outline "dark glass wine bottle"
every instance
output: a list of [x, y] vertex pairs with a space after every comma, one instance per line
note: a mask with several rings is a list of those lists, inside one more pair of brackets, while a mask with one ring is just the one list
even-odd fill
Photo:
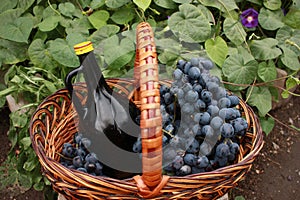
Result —
[[[71, 95], [72, 101], [79, 117], [79, 130], [86, 137], [90, 139], [92, 143], [88, 150], [95, 153], [104, 166], [103, 173], [110, 177], [121, 179], [130, 177], [134, 175], [136, 171], [140, 171], [141, 165], [137, 154], [129, 153], [127, 152], [132, 152], [132, 147], [140, 133], [139, 125], [134, 122], [140, 112], [137, 106], [125, 96], [113, 91], [113, 90], [107, 83], [102, 73], [94, 55], [92, 43], [88, 41], [74, 46], [74, 49], [80, 61], [80, 66], [68, 74], [66, 78], [65, 83]], [[87, 96], [85, 101], [79, 98], [80, 90], [76, 91], [76, 87], [72, 86], [73, 78], [78, 76], [82, 72], [87, 88]], [[130, 162], [136, 163], [136, 170], [132, 169], [122, 170], [125, 163]]]

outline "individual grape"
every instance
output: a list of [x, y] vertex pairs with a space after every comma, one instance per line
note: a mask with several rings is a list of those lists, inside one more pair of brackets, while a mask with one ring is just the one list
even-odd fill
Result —
[[209, 158], [208, 160], [207, 156], [200, 156], [202, 157], [198, 157], [197, 163], [197, 167], [201, 168], [205, 168], [208, 167], [209, 163]]
[[182, 88], [185, 93], [186, 93], [194, 88], [193, 87], [190, 83], [185, 83]]
[[218, 107], [221, 108], [229, 108], [231, 106], [231, 102], [229, 98], [225, 97], [223, 97], [219, 99], [218, 102]]
[[248, 124], [246, 120], [243, 118], [238, 117], [238, 118], [235, 119], [230, 122], [232, 125], [234, 129], [235, 133], [239, 133], [246, 130], [248, 128]]
[[180, 84], [177, 85], [180, 87], [184, 85], [184, 84], [189, 83], [189, 79], [188, 75], [184, 74], [183, 73]]
[[81, 141], [81, 146], [86, 149], [88, 149], [91, 145], [91, 140], [87, 138], [82, 138]]
[[73, 146], [71, 145], [73, 144], [68, 143], [64, 143], [63, 147], [62, 154], [67, 157], [72, 158], [75, 156], [75, 150]]
[[218, 100], [224, 97], [226, 97], [226, 95], [227, 93], [225, 88], [221, 87], [219, 87], [217, 92], [214, 93], [214, 99]]
[[200, 146], [200, 151], [202, 155], [209, 155], [211, 152], [212, 148], [207, 142], [203, 142]]
[[188, 165], [183, 165], [177, 172], [176, 170], [176, 175], [179, 176], [185, 176], [191, 174], [191, 167]]
[[194, 110], [194, 106], [193, 105], [189, 103], [185, 103], [185, 105], [184, 103], [182, 107], [181, 107], [183, 115], [184, 114], [188, 114], [189, 115], [193, 114]]
[[224, 120], [231, 120], [236, 118], [236, 113], [235, 109], [231, 108], [223, 108], [219, 110], [219, 116]]
[[208, 91], [209, 91], [214, 94], [215, 93], [219, 92], [218, 91], [219, 85], [215, 82], [210, 82], [212, 81], [206, 83]]
[[80, 156], [82, 158], [84, 158], [86, 155], [86, 151], [84, 149], [80, 148], [79, 148], [74, 151], [76, 151], [75, 155]]
[[210, 103], [211, 102], [212, 94], [212, 93], [206, 90], [202, 90], [201, 93], [201, 99], [206, 103]]
[[168, 92], [166, 92], [163, 96], [164, 101], [166, 105], [168, 105], [172, 103], [173, 101], [174, 103], [174, 99], [173, 95], [172, 95]]
[[230, 151], [232, 154], [237, 155], [235, 154], [239, 153], [240, 149], [239, 145], [236, 143], [234, 142], [229, 145]]
[[183, 71], [184, 67], [186, 63], [186, 61], [182, 60], [178, 60], [177, 64], [177, 68]]
[[178, 89], [176, 94], [178, 99], [183, 99], [184, 97], [184, 91], [180, 88]]
[[198, 93], [197, 92], [193, 90], [189, 90], [186, 95], [185, 98], [186, 101], [190, 103], [195, 103], [198, 99]]
[[196, 67], [199, 66], [199, 58], [195, 57], [193, 57], [193, 59], [192, 57], [190, 61], [192, 65]]
[[199, 123], [200, 122], [201, 114], [202, 113], [198, 113], [194, 114], [193, 118], [194, 122]]
[[160, 96], [162, 96], [166, 93], [169, 92], [169, 88], [165, 85], [164, 84], [160, 85]]
[[85, 160], [86, 162], [95, 163], [99, 160], [98, 159], [95, 153], [92, 152], [92, 153], [87, 154], [86, 158], [85, 156]]
[[193, 85], [193, 90], [197, 92], [198, 94], [199, 95], [200, 95], [202, 90], [202, 86], [199, 84], [197, 83]]
[[175, 135], [175, 134], [174, 131], [175, 133], [175, 129], [173, 125], [173, 124], [168, 124], [164, 129], [168, 134], [169, 135]]
[[179, 170], [184, 164], [184, 160], [182, 156], [178, 155], [176, 157], [175, 155], [174, 161], [173, 159], [172, 165], [175, 170]]
[[77, 168], [84, 166], [83, 165], [83, 160], [81, 156], [76, 156], [73, 158], [73, 162], [72, 162], [76, 169]]
[[207, 59], [200, 59], [200, 62], [204, 69], [209, 70], [213, 68], [214, 66], [213, 62], [211, 60]]
[[218, 131], [219, 129], [220, 131], [220, 128], [223, 124], [223, 119], [218, 116], [216, 116], [212, 118], [210, 122], [210, 125], [213, 129]]
[[201, 88], [206, 88], [206, 86], [207, 88], [206, 83], [203, 77], [203, 74], [201, 74], [198, 79], [198, 83], [203, 87]]
[[184, 66], [184, 73], [187, 74], [188, 74], [189, 71], [192, 66], [190, 62], [186, 62], [186, 64]]
[[210, 105], [207, 107], [207, 111], [210, 115], [211, 116], [213, 117], [218, 115], [219, 114], [219, 110], [218, 106], [214, 105]]
[[213, 128], [209, 125], [206, 125], [202, 127], [202, 131], [201, 129], [203, 135], [206, 135], [204, 136], [210, 138], [214, 137], [214, 132]]
[[101, 163], [100, 162], [96, 162], [95, 167], [95, 173], [98, 177], [99, 176], [103, 175], [102, 171], [103, 167]]
[[198, 141], [195, 139], [193, 139], [192, 142], [191, 141], [189, 145], [188, 143], [188, 148], [186, 150], [187, 153], [194, 153], [199, 152], [199, 146], [200, 146]]
[[90, 162], [86, 162], [84, 165], [84, 167], [87, 171], [89, 173], [93, 173], [95, 171], [96, 167], [96, 162], [94, 163]]
[[235, 106], [239, 105], [240, 101], [240, 100], [237, 96], [233, 95], [229, 95], [228, 98], [229, 99], [231, 103], [231, 107], [235, 107]]
[[206, 106], [205, 102], [200, 99], [198, 99], [194, 104], [195, 111], [198, 112], [203, 111], [206, 107]]
[[216, 148], [216, 152], [215, 155], [220, 158], [223, 158], [228, 156], [230, 152], [229, 147], [228, 145], [224, 143], [220, 143]]
[[81, 140], [83, 136], [81, 133], [76, 133], [74, 136], [74, 141], [76, 144], [80, 144], [81, 142]]
[[226, 157], [218, 157], [217, 160], [216, 160], [219, 166], [219, 167], [223, 167], [227, 165], [228, 161], [228, 158]]
[[234, 135], [234, 129], [232, 125], [228, 123], [225, 123], [221, 126], [220, 131], [221, 133], [224, 138], [232, 138]]
[[199, 78], [201, 74], [200, 69], [197, 67], [191, 67], [188, 72], [188, 74], [191, 79], [195, 80], [199, 79]]
[[175, 69], [175, 71], [173, 73], [173, 79], [176, 80], [181, 80], [183, 73], [180, 69]]
[[198, 157], [195, 155], [191, 153], [186, 153], [188, 154], [185, 154], [183, 158], [184, 162], [186, 165], [195, 166], [199, 163], [196, 162], [198, 161]]
[[200, 113], [200, 117], [199, 124], [201, 125], [205, 125], [209, 124], [210, 120], [210, 116], [208, 112], [202, 112], [204, 113]]
[[234, 154], [230, 152], [230, 153], [227, 157], [229, 162], [231, 162], [235, 160], [236, 158], [236, 154]]

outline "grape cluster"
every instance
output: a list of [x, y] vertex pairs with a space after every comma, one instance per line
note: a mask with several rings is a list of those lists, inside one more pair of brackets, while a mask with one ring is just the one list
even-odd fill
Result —
[[64, 143], [61, 155], [60, 162], [63, 165], [71, 169], [75, 169], [95, 176], [101, 176], [103, 175], [102, 171], [103, 167], [102, 163], [98, 159], [96, 154], [88, 151], [88, 147], [91, 145], [91, 141], [87, 138], [83, 137], [82, 134], [76, 133], [74, 136], [73, 143]]
[[[241, 138], [245, 135], [248, 125], [246, 120], [242, 118], [241, 113], [237, 108], [240, 102], [237, 96], [229, 94], [224, 87], [222, 87], [218, 77], [210, 75], [210, 70], [214, 65], [210, 60], [202, 57], [193, 58], [189, 61], [179, 60], [176, 68], [173, 73], [173, 82], [171, 86], [161, 85], [160, 89], [163, 135], [163, 157], [164, 173], [172, 175], [182, 176], [190, 174], [210, 171], [232, 164], [235, 160], [240, 150], [239, 146]], [[141, 139], [139, 138], [133, 148], [133, 152], [141, 153]]]

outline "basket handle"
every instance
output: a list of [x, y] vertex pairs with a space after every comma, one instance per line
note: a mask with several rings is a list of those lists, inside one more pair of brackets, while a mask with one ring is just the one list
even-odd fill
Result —
[[134, 77], [135, 79], [139, 97], [138, 97], [141, 103], [141, 118], [140, 122], [142, 145], [142, 167], [143, 173], [141, 177], [139, 176], [134, 177], [139, 188], [140, 193], [138, 194], [145, 198], [149, 198], [158, 195], [161, 189], [168, 182], [168, 176], [162, 176], [162, 120], [160, 110], [160, 97], [158, 75], [158, 64], [153, 32], [151, 27], [147, 22], [142, 22], [137, 27], [137, 34], [136, 38], [137, 42], [135, 62]]

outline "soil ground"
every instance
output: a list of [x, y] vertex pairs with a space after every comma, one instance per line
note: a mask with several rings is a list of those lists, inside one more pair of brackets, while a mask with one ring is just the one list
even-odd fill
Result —
[[[264, 199], [273, 200], [291, 200], [300, 199], [300, 132], [298, 132], [285, 126], [286, 125], [293, 125], [300, 128], [300, 97], [293, 97], [287, 104], [275, 110], [271, 111], [271, 115], [273, 116], [285, 125], [277, 122], [273, 130], [269, 135], [265, 137], [265, 144], [257, 158], [254, 162], [252, 168], [245, 178], [238, 183], [240, 184], [229, 192], [229, 198], [232, 200], [237, 196], [242, 196], [247, 200], [260, 200]], [[5, 106], [0, 112], [0, 164], [4, 161], [10, 148], [7, 136], [7, 132], [9, 124], [9, 109]], [[33, 200], [43, 200], [43, 193], [32, 189], [20, 195], [19, 192], [12, 192], [12, 190], [0, 191], [0, 199], [3, 200], [9, 199], [22, 200], [28, 199]], [[300, 88], [298, 88], [296, 93], [300, 94]]]

